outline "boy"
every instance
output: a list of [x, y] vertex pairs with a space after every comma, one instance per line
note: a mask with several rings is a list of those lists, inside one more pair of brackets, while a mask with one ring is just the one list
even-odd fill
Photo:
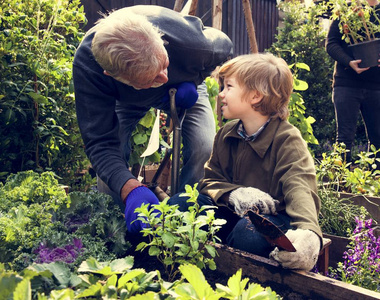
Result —
[[[222, 111], [224, 118], [231, 120], [216, 135], [211, 156], [205, 165], [205, 175], [198, 185], [200, 193], [198, 201], [201, 205], [215, 204], [219, 207], [216, 216], [227, 220], [227, 224], [222, 229], [222, 240], [229, 246], [263, 256], [269, 256], [277, 261], [285, 268], [309, 270], [315, 265], [321, 245], [322, 235], [318, 222], [318, 214], [320, 206], [320, 200], [317, 195], [317, 187], [313, 160], [299, 131], [286, 120], [289, 114], [288, 105], [293, 86], [292, 75], [285, 61], [270, 54], [250, 54], [237, 57], [224, 64], [219, 71], [219, 78], [222, 83], [223, 88], [219, 95], [222, 101]], [[284, 230], [296, 249], [296, 252], [279, 251], [278, 248], [273, 248], [255, 229], [246, 214], [247, 209], [257, 207], [260, 213]], [[181, 209], [186, 209], [183, 199], [173, 197], [169, 203], [178, 203]]]

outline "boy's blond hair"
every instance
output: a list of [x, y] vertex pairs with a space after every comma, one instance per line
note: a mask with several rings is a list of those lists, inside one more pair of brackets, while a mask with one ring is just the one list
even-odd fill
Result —
[[235, 77], [239, 85], [245, 88], [247, 93], [250, 91], [255, 90], [263, 95], [263, 99], [252, 107], [264, 115], [277, 116], [284, 120], [289, 116], [288, 106], [293, 87], [293, 77], [288, 65], [282, 58], [276, 57], [272, 54], [268, 53], [261, 53], [259, 54], [253, 54], [241, 55], [227, 62], [220, 67], [218, 74], [221, 83], [225, 77]]
[[97, 25], [89, 33], [95, 32], [92, 44], [92, 51], [95, 58], [99, 65], [113, 77], [120, 81], [137, 82], [143, 82], [154, 78], [162, 68], [163, 56], [167, 57], [167, 54], [162, 36], [157, 27], [153, 26], [145, 16], [137, 15], [131, 12], [127, 12], [122, 9], [113, 12], [109, 15], [97, 21]]

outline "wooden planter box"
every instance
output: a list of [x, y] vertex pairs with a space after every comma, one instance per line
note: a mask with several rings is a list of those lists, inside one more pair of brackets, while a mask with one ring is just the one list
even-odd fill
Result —
[[[369, 290], [339, 281], [322, 275], [309, 272], [283, 269], [276, 261], [258, 256], [223, 245], [217, 244], [216, 248], [219, 255], [215, 259], [217, 266], [217, 270], [229, 276], [235, 274], [237, 270], [242, 269], [243, 277], [249, 277], [252, 281], [260, 284], [265, 287], [269, 287], [278, 293], [285, 290], [290, 295], [293, 293], [305, 297], [301, 299], [315, 299], [322, 300], [327, 299], [338, 300], [345, 299], [356, 300], [380, 299], [380, 293]], [[289, 295], [288, 299], [292, 299]]]
[[378, 223], [380, 223], [380, 197], [372, 197], [358, 194], [344, 193], [340, 193], [340, 199], [350, 199], [354, 204], [365, 207], [371, 215], [373, 219], [374, 220]]

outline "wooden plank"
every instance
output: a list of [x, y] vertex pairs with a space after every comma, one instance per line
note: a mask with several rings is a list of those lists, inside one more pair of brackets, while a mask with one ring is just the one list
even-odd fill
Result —
[[242, 269], [243, 275], [264, 286], [269, 286], [275, 291], [281, 289], [281, 290], [288, 289], [311, 299], [325, 300], [323, 299], [339, 300], [343, 299], [358, 300], [380, 299], [380, 294], [373, 291], [342, 282], [322, 275], [309, 272], [283, 269], [278, 263], [273, 260], [258, 256], [219, 244], [215, 244], [219, 256], [215, 260], [218, 270], [229, 276], [235, 274], [238, 269]]
[[223, 0], [213, 0], [212, 3], [213, 5], [213, 9], [212, 27], [217, 29], [220, 30], [222, 29], [222, 10]]
[[345, 193], [340, 193], [340, 199], [347, 199], [351, 200], [354, 204], [365, 207], [371, 215], [374, 220], [378, 223], [380, 223], [380, 197], [374, 197], [357, 194]]

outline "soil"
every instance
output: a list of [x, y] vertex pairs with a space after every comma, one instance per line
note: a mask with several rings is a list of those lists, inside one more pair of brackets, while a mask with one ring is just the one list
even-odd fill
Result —
[[[137, 240], [133, 238], [128, 240], [132, 243], [131, 251], [128, 255], [134, 256], [134, 264], [133, 268], [142, 268], [148, 272], [158, 270], [164, 280], [168, 281], [168, 279], [163, 266], [154, 256], [149, 256], [147, 249], [142, 252], [140, 251], [134, 251], [135, 247], [141, 240]], [[216, 283], [218, 283], [226, 286], [228, 281], [231, 276], [217, 270], [203, 269], [202, 271], [207, 281], [213, 289], [216, 289]], [[285, 289], [280, 285], [275, 286], [271, 286], [271, 289], [281, 296], [283, 300], [312, 300], [304, 296], [291, 290]], [[249, 280], [249, 283], [257, 283], [265, 287], [262, 283], [256, 281], [248, 276]]]

